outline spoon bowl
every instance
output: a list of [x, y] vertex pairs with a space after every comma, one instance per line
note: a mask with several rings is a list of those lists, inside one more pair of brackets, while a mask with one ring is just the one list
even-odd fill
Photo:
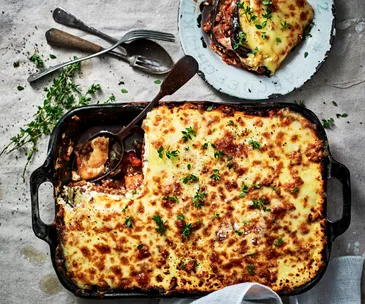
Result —
[[109, 130], [103, 130], [90, 136], [83, 144], [79, 145], [80, 149], [76, 149], [75, 153], [77, 159], [77, 163], [81, 163], [82, 160], [79, 158], [80, 152], [88, 151], [91, 141], [99, 137], [103, 137], [108, 138], [110, 143], [108, 153], [108, 158], [106, 162], [104, 162], [104, 171], [96, 176], [92, 176], [87, 180], [95, 181], [99, 180], [113, 173], [120, 165], [123, 159], [125, 150], [124, 141], [131, 133], [132, 130], [139, 121], [144, 118], [149, 111], [158, 104], [159, 100], [166, 96], [171, 95], [174, 93], [193, 77], [198, 72], [198, 63], [193, 57], [186, 55], [177, 62], [161, 84], [160, 91], [150, 103], [146, 106], [144, 110], [131, 121], [127, 126], [123, 126], [118, 132], [113, 132]]

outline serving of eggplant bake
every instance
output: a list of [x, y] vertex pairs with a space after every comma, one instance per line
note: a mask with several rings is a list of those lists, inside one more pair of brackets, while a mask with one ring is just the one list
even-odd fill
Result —
[[222, 57], [223, 61], [230, 65], [233, 65], [250, 71], [269, 76], [273, 75], [290, 52], [302, 39], [306, 30], [313, 21], [314, 13], [313, 9], [306, 0], [211, 0], [212, 11], [210, 17], [204, 25], [204, 31], [209, 34], [211, 41], [210, 45], [212, 50]]
[[[317, 135], [315, 126], [303, 116], [287, 108], [273, 109], [264, 113], [253, 113], [227, 106], [202, 106], [186, 103], [181, 105], [160, 105], [149, 113], [142, 124], [144, 135], [143, 145], [135, 152], [125, 153], [119, 175], [96, 182], [86, 181], [78, 172], [74, 172], [74, 180], [63, 188], [57, 199], [58, 208], [57, 221], [60, 243], [58, 247], [58, 264], [63, 267], [66, 277], [81, 290], [90, 290], [96, 286], [100, 291], [117, 290], [156, 291], [163, 295], [178, 292], [209, 292], [237, 283], [254, 281], [264, 284], [278, 292], [291, 290], [312, 280], [325, 266], [324, 250], [326, 246], [324, 206], [324, 181], [322, 177], [322, 161], [326, 154], [322, 142]], [[101, 140], [90, 152], [83, 165], [98, 169], [105, 159], [105, 141]], [[95, 161], [94, 149], [102, 163]]]

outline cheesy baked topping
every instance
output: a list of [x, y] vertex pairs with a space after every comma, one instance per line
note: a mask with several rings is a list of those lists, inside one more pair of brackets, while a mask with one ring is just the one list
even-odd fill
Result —
[[283, 61], [289, 53], [302, 39], [305, 31], [312, 21], [314, 16], [314, 10], [306, 0], [273, 0], [269, 1], [253, 0], [219, 0], [218, 12], [215, 16], [215, 20], [208, 22], [205, 26], [205, 31], [210, 32], [212, 39], [212, 49], [222, 56], [224, 61], [230, 64], [236, 65], [261, 74], [273, 75]]
[[59, 208], [58, 221], [61, 243], [59, 250], [66, 275], [81, 289], [90, 289], [96, 286], [101, 290], [153, 290], [168, 294], [176, 292], [209, 292], [234, 284], [244, 282], [258, 282], [266, 285], [277, 291], [287, 291], [307, 283], [324, 267], [325, 230], [326, 222], [323, 214], [324, 194], [324, 182], [322, 178], [323, 143], [318, 137], [314, 126], [304, 117], [287, 109], [273, 110], [267, 113], [249, 113], [226, 106], [204, 108], [199, 105], [186, 104], [172, 106], [162, 105], [151, 111], [143, 122], [144, 138], [143, 165], [143, 179], [138, 188], [118, 195], [102, 192], [102, 187], [96, 188], [92, 183], [86, 182], [66, 186], [58, 200]]

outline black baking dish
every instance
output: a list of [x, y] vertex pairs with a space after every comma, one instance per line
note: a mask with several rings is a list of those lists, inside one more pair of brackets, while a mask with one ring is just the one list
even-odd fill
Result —
[[[166, 297], [167, 295], [152, 291], [148, 293], [112, 290], [113, 291], [81, 290], [70, 280], [65, 276], [62, 266], [57, 264], [57, 248], [59, 241], [56, 223], [47, 226], [39, 217], [38, 188], [43, 182], [51, 182], [55, 188], [55, 192], [63, 185], [67, 184], [70, 180], [71, 176], [72, 157], [64, 157], [71, 142], [76, 143], [82, 134], [104, 127], [118, 128], [128, 123], [145, 107], [147, 103], [130, 103], [126, 104], [114, 104], [89, 106], [76, 109], [69, 112], [62, 118], [54, 129], [49, 143], [46, 162], [33, 172], [30, 179], [32, 214], [32, 224], [35, 235], [49, 244], [52, 262], [58, 277], [64, 287], [78, 296], [88, 298], [149, 297]], [[322, 172], [325, 192], [327, 188], [327, 179], [336, 178], [342, 183], [343, 201], [343, 210], [341, 219], [333, 222], [327, 220], [326, 232], [327, 242], [324, 255], [325, 264], [329, 261], [332, 244], [336, 237], [344, 233], [350, 225], [351, 215], [351, 197], [350, 174], [347, 168], [333, 159], [330, 152], [325, 132], [319, 120], [313, 112], [298, 105], [286, 103], [271, 103], [235, 104], [229, 104], [229, 106], [248, 112], [263, 113], [273, 109], [289, 108], [290, 110], [301, 114], [316, 126], [318, 136], [323, 142], [324, 148], [328, 153], [322, 164]], [[308, 283], [289, 291], [279, 292], [280, 295], [294, 295], [302, 293], [313, 287], [322, 277], [326, 269], [324, 266], [315, 277]], [[188, 297], [197, 297], [205, 294], [175, 293], [167, 296]], [[325, 195], [324, 215], [327, 215], [327, 203]], [[216, 103], [204, 102], [198, 102], [206, 106], [213, 105]], [[73, 119], [75, 115], [80, 119]], [[58, 212], [56, 203], [56, 214]]]

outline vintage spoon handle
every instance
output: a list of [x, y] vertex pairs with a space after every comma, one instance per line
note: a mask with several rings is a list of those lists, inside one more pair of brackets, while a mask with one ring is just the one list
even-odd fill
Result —
[[[91, 53], [96, 53], [100, 51], [104, 50], [104, 48], [87, 40], [81, 38], [60, 30], [52, 28], [46, 32], [46, 39], [49, 44], [55, 46], [78, 50]], [[112, 51], [111, 51], [107, 54], [115, 56], [123, 60], [129, 62], [127, 55]]]
[[112, 43], [116, 43], [118, 40], [92, 27], [87, 25], [82, 21], [74, 16], [63, 9], [59, 7], [54, 10], [53, 15], [54, 20], [58, 23], [68, 26], [83, 30], [90, 33], [100, 37]]

